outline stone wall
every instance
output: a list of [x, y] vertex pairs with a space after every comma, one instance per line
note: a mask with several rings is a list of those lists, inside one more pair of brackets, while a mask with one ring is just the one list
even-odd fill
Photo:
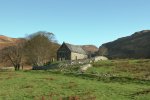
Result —
[[71, 60], [86, 59], [89, 57], [87, 55], [83, 54], [82, 54], [71, 52]]

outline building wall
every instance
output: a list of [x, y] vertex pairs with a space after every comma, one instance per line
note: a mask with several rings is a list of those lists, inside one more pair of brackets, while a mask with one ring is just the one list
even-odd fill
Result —
[[69, 49], [64, 45], [62, 45], [57, 52], [57, 60], [70, 60], [71, 58], [71, 53]]
[[65, 45], [63, 45], [58, 49], [57, 54], [57, 60], [60, 60], [58, 61], [63, 60], [71, 60], [84, 59], [88, 58], [88, 56], [87, 55], [73, 52], [69, 51], [71, 50]]
[[71, 52], [71, 60], [84, 59], [88, 58], [88, 56], [86, 55], [77, 53]]

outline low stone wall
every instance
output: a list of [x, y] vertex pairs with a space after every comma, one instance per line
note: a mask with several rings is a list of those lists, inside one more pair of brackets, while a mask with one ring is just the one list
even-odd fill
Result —
[[33, 65], [32, 70], [47, 70], [49, 68], [46, 66], [34, 66]]
[[47, 66], [34, 66], [33, 65], [32, 70], [46, 70], [55, 68], [59, 66], [59, 64], [55, 63], [57, 64], [51, 64]]
[[101, 56], [99, 56], [89, 59], [85, 59], [75, 60], [71, 60], [59, 61], [55, 64], [51, 64], [47, 66], [34, 66], [33, 65], [32, 70], [46, 70], [54, 68], [66, 67], [74, 65], [81, 65], [81, 67], [82, 67], [84, 68], [80, 70], [84, 70], [88, 67], [83, 67], [82, 65], [89, 66], [91, 66], [89, 64], [93, 62], [96, 62], [102, 60], [109, 60], [105, 57]]

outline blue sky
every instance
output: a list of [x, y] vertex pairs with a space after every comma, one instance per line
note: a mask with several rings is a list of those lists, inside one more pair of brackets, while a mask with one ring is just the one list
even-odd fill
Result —
[[81, 45], [84, 44], [93, 44], [99, 47], [102, 44], [107, 42], [112, 41], [120, 37], [128, 36], [137, 31], [150, 29], [150, 8], [149, 3], [150, 5], [150, 0], [0, 0], [0, 34], [12, 37], [24, 37], [28, 34], [31, 34], [38, 31], [46, 31], [54, 33], [59, 43], [61, 43], [64, 41], [69, 43]]

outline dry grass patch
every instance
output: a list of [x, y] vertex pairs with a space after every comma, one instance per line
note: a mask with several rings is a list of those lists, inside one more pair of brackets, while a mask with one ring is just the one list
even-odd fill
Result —
[[47, 78], [42, 78], [40, 79], [49, 80], [55, 80], [55, 78], [49, 77], [45, 77]]

